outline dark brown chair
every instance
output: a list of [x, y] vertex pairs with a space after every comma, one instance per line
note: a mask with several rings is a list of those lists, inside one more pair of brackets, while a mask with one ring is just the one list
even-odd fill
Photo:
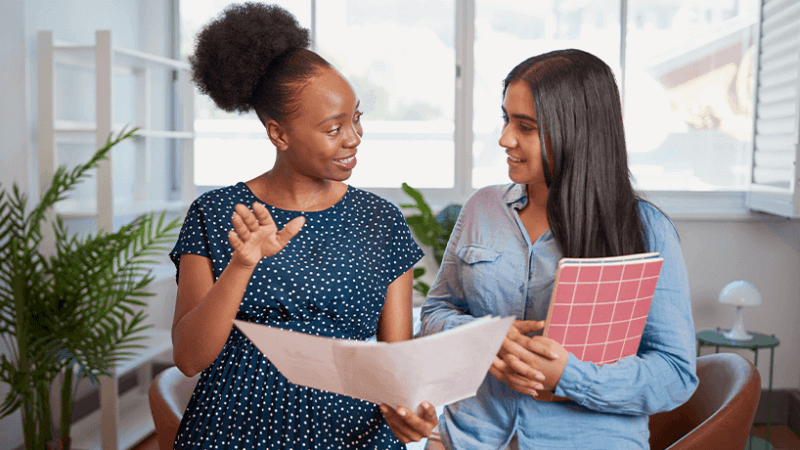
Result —
[[651, 449], [683, 450], [688, 449], [744, 449], [751, 430], [760, 396], [761, 388], [760, 376], [755, 366], [744, 358], [734, 353], [717, 353], [699, 357], [697, 363], [698, 388], [691, 398], [684, 404], [672, 411], [659, 413], [651, 416], [649, 424]]
[[149, 388], [149, 400], [151, 412], [155, 425], [158, 444], [160, 450], [172, 450], [175, 438], [183, 415], [196, 385], [198, 376], [189, 378], [183, 375], [177, 367], [173, 366], [158, 374], [152, 382]]

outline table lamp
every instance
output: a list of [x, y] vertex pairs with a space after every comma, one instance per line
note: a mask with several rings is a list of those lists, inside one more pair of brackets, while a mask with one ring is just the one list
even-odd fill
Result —
[[745, 281], [733, 281], [724, 287], [719, 294], [719, 302], [722, 303], [736, 306], [734, 325], [729, 332], [724, 333], [725, 337], [732, 340], [743, 341], [749, 340], [754, 337], [746, 331], [743, 324], [743, 317], [742, 308], [746, 306], [757, 306], [761, 304], [761, 297], [759, 291], [751, 284]]

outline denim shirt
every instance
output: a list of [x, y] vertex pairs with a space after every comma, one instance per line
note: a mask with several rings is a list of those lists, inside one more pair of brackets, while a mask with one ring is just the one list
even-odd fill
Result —
[[[645, 244], [648, 252], [659, 252], [664, 261], [637, 355], [604, 365], [580, 361], [571, 353], [554, 394], [572, 399], [562, 402], [542, 402], [513, 390], [490, 374], [486, 376], [476, 396], [445, 406], [438, 430], [447, 449], [503, 449], [516, 432], [520, 448], [555, 449], [649, 449], [648, 415], [673, 409], [688, 400], [697, 386], [695, 337], [686, 269], [675, 229], [670, 220], [649, 203], [639, 201], [638, 208], [645, 227]], [[427, 335], [443, 331], [485, 315], [514, 316], [521, 320], [542, 320], [546, 318], [558, 261], [563, 256], [549, 229], [532, 243], [517, 212], [528, 203], [525, 184], [484, 187], [472, 195], [464, 205], [445, 252], [438, 275], [423, 305], [421, 315], [421, 334]]]

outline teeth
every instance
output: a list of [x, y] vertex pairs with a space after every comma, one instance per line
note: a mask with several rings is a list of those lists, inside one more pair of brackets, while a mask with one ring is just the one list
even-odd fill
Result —
[[509, 156], [510, 159], [514, 162], [520, 162], [523, 160]]
[[352, 161], [354, 157], [350, 157], [342, 159], [337, 159], [336, 161], [346, 164], [348, 164]]

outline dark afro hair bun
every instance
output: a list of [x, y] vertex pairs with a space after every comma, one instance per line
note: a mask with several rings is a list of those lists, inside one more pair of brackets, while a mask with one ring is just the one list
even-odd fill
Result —
[[272, 60], [291, 48], [308, 48], [310, 44], [309, 31], [301, 27], [291, 14], [278, 6], [250, 2], [229, 6], [215, 19], [207, 25], [197, 36], [195, 52], [189, 59], [192, 69], [192, 77], [201, 93], [208, 94], [218, 107], [229, 112], [237, 111], [243, 113], [251, 109], [254, 92]]

